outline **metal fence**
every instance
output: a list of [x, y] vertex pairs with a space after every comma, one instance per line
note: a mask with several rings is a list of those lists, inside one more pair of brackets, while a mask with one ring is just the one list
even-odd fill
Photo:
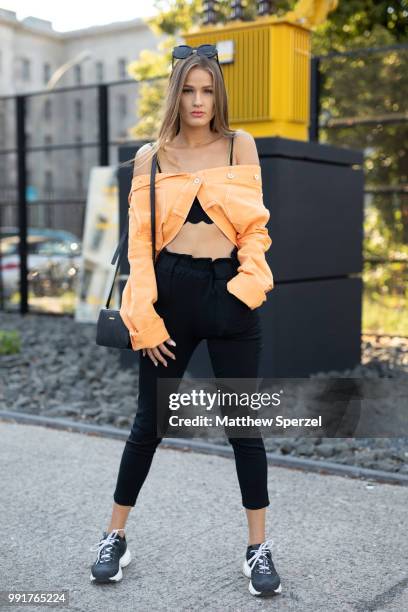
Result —
[[0, 309], [14, 304], [5, 304], [5, 278], [17, 268], [19, 273], [19, 312], [24, 313], [30, 311], [28, 295], [28, 228], [64, 229], [80, 241], [83, 230], [88, 177], [92, 167], [96, 165], [105, 166], [116, 162], [118, 145], [129, 142], [127, 129], [135, 123], [135, 112], [125, 112], [130, 100], [137, 101], [139, 84], [132, 79], [109, 83], [59, 88], [51, 91], [39, 91], [13, 96], [0, 96], [0, 219], [1, 245], [16, 229], [18, 246], [18, 264], [14, 261], [10, 263], [7, 248], [0, 248]]

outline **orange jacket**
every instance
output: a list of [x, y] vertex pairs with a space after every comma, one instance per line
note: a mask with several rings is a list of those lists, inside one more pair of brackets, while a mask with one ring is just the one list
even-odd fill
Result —
[[[205, 212], [237, 248], [237, 256], [240, 264], [234, 277], [227, 282], [227, 290], [253, 309], [259, 307], [266, 299], [265, 294], [274, 288], [273, 276], [264, 255], [271, 245], [272, 241], [265, 226], [271, 215], [263, 203], [261, 167], [255, 164], [243, 164], [204, 169], [196, 172], [156, 173], [156, 258], [162, 249], [175, 238], [184, 223], [196, 195]], [[128, 258], [130, 266], [130, 273], [122, 294], [120, 313], [122, 319], [129, 331], [133, 350], [155, 347], [170, 337], [163, 320], [155, 310], [154, 305], [158, 298], [156, 280], [152, 256], [150, 194], [150, 173], [133, 176], [128, 198], [129, 210]]]

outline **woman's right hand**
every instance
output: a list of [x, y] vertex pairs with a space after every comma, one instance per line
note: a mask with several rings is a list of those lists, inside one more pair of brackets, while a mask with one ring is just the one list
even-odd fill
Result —
[[167, 368], [167, 362], [160, 351], [174, 359], [176, 359], [175, 355], [169, 350], [165, 344], [165, 342], [172, 346], [176, 346], [175, 341], [169, 338], [162, 343], [157, 346], [153, 348], [142, 348], [143, 356], [147, 354], [156, 366], [158, 365], [158, 361], [162, 362]]

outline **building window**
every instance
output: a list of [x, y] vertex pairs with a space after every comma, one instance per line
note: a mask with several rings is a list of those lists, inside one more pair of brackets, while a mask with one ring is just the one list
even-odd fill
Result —
[[82, 102], [80, 99], [76, 99], [74, 105], [75, 118], [79, 121], [82, 119]]
[[51, 99], [46, 99], [44, 103], [44, 118], [47, 119], [51, 119], [52, 115], [52, 103]]
[[[45, 135], [44, 139], [44, 143], [45, 147], [49, 147], [52, 145], [53, 140], [51, 135]], [[47, 148], [45, 150], [46, 157], [49, 158], [51, 155], [51, 150], [50, 150]]]
[[97, 63], [96, 61], [96, 79], [99, 83], [103, 82], [104, 78], [104, 66], [102, 61], [98, 61]]
[[82, 76], [82, 69], [81, 65], [78, 65], [78, 64], [74, 66], [75, 82], [75, 84], [81, 84]]
[[4, 142], [6, 135], [6, 125], [5, 116], [2, 112], [0, 115], [0, 141], [3, 142]]
[[81, 191], [83, 187], [83, 173], [82, 169], [77, 169], [76, 172], [76, 186], [78, 191]]
[[79, 158], [81, 158], [83, 154], [83, 147], [79, 145], [81, 145], [83, 140], [81, 135], [76, 135], [75, 138], [75, 142], [78, 146], [76, 148], [76, 154], [77, 154]]
[[44, 188], [45, 192], [51, 192], [53, 189], [53, 175], [52, 171], [48, 170], [46, 170], [44, 176]]
[[127, 63], [125, 58], [120, 58], [118, 61], [118, 67], [119, 79], [125, 79], [128, 77], [126, 69], [126, 65]]
[[27, 58], [22, 58], [21, 61], [21, 77], [23, 81], [29, 81], [31, 76], [31, 63], [29, 59]]
[[125, 118], [127, 114], [127, 96], [123, 94], [120, 94], [118, 98], [118, 102], [119, 118]]
[[46, 84], [47, 84], [51, 76], [51, 65], [47, 62], [43, 64], [43, 83]]

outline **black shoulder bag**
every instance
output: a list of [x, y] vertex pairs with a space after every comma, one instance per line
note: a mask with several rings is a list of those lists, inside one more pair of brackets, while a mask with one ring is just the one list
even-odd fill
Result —
[[[113, 266], [118, 257], [118, 261], [114, 276], [106, 304], [106, 307], [102, 307], [99, 314], [96, 326], [96, 344], [121, 349], [132, 349], [129, 331], [122, 319], [120, 315], [119, 310], [111, 309], [109, 307], [117, 272], [125, 249], [126, 239], [128, 235], [128, 222], [127, 226], [123, 232], [111, 262]], [[157, 159], [156, 153], [153, 155], [150, 179], [151, 228], [152, 232], [152, 248], [153, 266], [155, 263], [155, 179]]]

